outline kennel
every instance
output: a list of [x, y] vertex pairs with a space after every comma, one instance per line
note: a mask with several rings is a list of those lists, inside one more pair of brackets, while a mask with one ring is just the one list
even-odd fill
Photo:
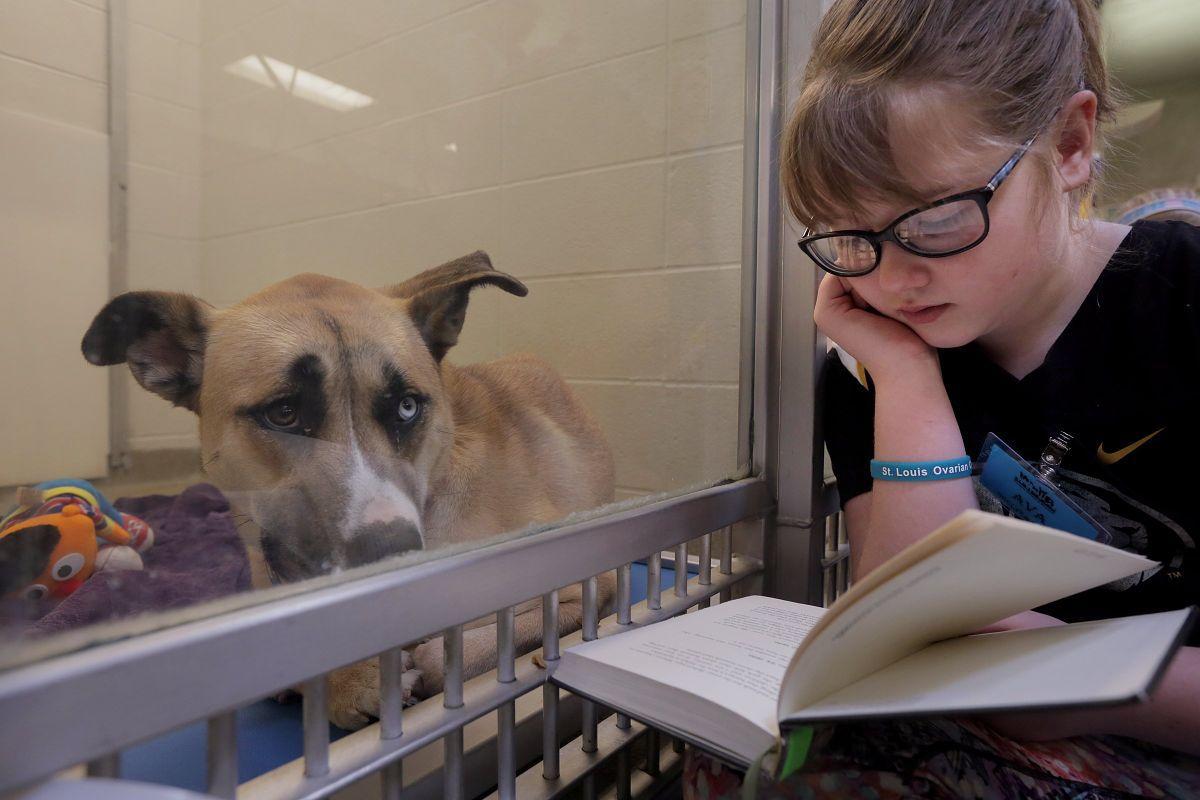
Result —
[[[679, 746], [636, 722], [570, 696], [547, 682], [559, 650], [573, 643], [661, 620], [747, 588], [812, 603], [829, 603], [848, 583], [848, 547], [836, 513], [836, 490], [825, 478], [817, 387], [825, 347], [809, 321], [816, 277], [795, 247], [780, 202], [776, 173], [781, 117], [821, 8], [818, 1], [748, 0], [746, 18], [746, 71], [738, 462], [750, 465], [743, 476], [579, 519], [564, 527], [530, 532], [474, 550], [62, 655], [0, 674], [0, 791], [19, 791], [83, 764], [91, 778], [119, 777], [120, 751], [190, 723], [207, 719], [206, 792], [217, 797], [316, 799], [349, 789], [393, 797], [464, 797], [647, 796], [662, 785], [679, 762]], [[238, 785], [236, 712], [240, 707], [303, 683], [303, 757]], [[325, 710], [326, 672], [380, 654], [383, 691], [379, 722], [331, 743]], [[542, 649], [546, 668], [531, 655], [513, 658], [513, 607], [540, 596], [548, 619], [554, 619], [559, 588], [580, 582], [584, 593], [584, 629], [560, 640], [548, 625]], [[402, 709], [399, 644], [444, 631], [446, 680], [444, 695]], [[498, 670], [466, 681], [461, 677], [463, 623], [496, 614], [500, 639]], [[109, 0], [112, 86], [120, 88], [124, 40], [124, 0]], [[598, 620], [596, 574], [617, 570], [616, 614]], [[646, 600], [632, 604], [632, 563], [645, 560]], [[430, 606], [421, 601], [449, 581], [472, 590]], [[122, 147], [119, 104], [112, 124], [114, 152]], [[386, 608], [422, 608], [422, 613], [395, 618], [379, 611]], [[78, 797], [92, 796], [84, 782], [64, 785]], [[663, 569], [673, 569], [673, 585], [661, 589]], [[494, 574], [522, 576], [497, 583]]]

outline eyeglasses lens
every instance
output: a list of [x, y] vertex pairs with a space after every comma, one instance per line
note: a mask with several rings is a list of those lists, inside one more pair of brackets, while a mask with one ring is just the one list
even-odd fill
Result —
[[986, 221], [979, 204], [971, 199], [964, 199], [927, 209], [904, 220], [895, 227], [896, 236], [908, 247], [917, 252], [934, 255], [948, 253], [968, 247], [976, 243], [985, 235]]

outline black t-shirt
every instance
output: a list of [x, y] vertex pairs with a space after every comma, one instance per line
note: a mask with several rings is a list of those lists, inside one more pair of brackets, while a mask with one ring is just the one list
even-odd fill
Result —
[[[1142, 222], [1135, 224], [1040, 367], [1019, 380], [988, 359], [977, 344], [939, 351], [942, 375], [969, 456], [976, 458], [988, 433], [995, 432], [1024, 458], [1036, 462], [1052, 435], [1065, 430], [1076, 437], [1055, 482], [1114, 537], [1114, 545], [1145, 555], [1164, 565], [1137, 580], [1091, 590], [1042, 609], [1069, 621], [1144, 613], [1200, 604], [1200, 558], [1195, 543], [1200, 531], [1200, 229], [1181, 222]], [[824, 379], [826, 441], [843, 502], [873, 488], [868, 465], [873, 453], [874, 395], [868, 378], [866, 387], [831, 351]]]

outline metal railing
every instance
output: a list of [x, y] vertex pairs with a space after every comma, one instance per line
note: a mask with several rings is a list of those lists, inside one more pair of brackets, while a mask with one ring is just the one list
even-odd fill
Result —
[[[113, 774], [113, 756], [122, 748], [200, 719], [209, 719], [209, 792], [232, 798], [237, 762], [232, 710], [301, 683], [305, 689], [303, 761], [274, 771], [239, 788], [247, 797], [321, 798], [381, 770], [385, 797], [426, 780], [434, 773], [403, 775], [402, 759], [430, 744], [442, 741], [445, 797], [466, 797], [498, 785], [501, 796], [512, 797], [521, 756], [517, 701], [542, 688], [543, 742], [559, 742], [559, 699], [547, 681], [561, 646], [678, 614], [761, 570], [757, 561], [733, 558], [727, 531], [718, 534], [722, 554], [717, 573], [703, 568], [693, 581], [677, 582], [670, 598], [656, 592], [658, 575], [652, 564], [663, 549], [677, 552], [700, 532], [723, 529], [770, 512], [772, 502], [765, 481], [751, 478], [16, 669], [0, 677], [0, 791], [19, 788], [81, 761], [92, 761]], [[328, 738], [325, 673], [382, 653], [381, 721], [331, 745]], [[556, 593], [564, 585], [583, 583], [583, 631], [558, 640], [557, 625], [546, 628], [541, 662], [512, 655], [511, 609], [530, 598], [544, 597], [544, 614], [553, 615]], [[403, 712], [398, 645], [445, 631], [445, 693]], [[498, 612], [501, 662], [494, 672], [463, 681], [461, 644], [464, 623]], [[478, 786], [482, 772], [469, 770], [477, 785], [465, 786], [464, 728], [485, 715], [495, 714], [500, 730], [496, 772]], [[634, 608], [626, 588], [630, 563], [652, 552], [648, 600]], [[617, 612], [601, 621], [595, 591], [595, 575], [617, 569], [619, 576]], [[600, 722], [603, 715], [584, 706], [582, 747], [590, 763], [602, 760]], [[566, 760], [549, 746], [542, 779], [552, 784], [548, 797], [581, 778], [562, 771]], [[616, 739], [631, 740], [641, 734], [623, 719]], [[712, 533], [700, 533], [699, 549], [712, 552]], [[88, 719], [87, 725], [62, 726], [61, 719]], [[422, 613], [399, 614], [396, 610], [422, 608]]]

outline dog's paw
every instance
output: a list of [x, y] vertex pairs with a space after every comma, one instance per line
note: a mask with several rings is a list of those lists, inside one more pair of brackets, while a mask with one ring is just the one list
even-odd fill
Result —
[[329, 674], [328, 699], [329, 720], [338, 727], [347, 730], [356, 730], [365, 726], [379, 715], [380, 699], [379, 659], [371, 659], [336, 670]]
[[427, 698], [442, 692], [444, 685], [444, 652], [442, 639], [440, 637], [418, 645], [412, 652], [413, 666], [420, 677], [414, 688], [415, 694], [421, 698]]

